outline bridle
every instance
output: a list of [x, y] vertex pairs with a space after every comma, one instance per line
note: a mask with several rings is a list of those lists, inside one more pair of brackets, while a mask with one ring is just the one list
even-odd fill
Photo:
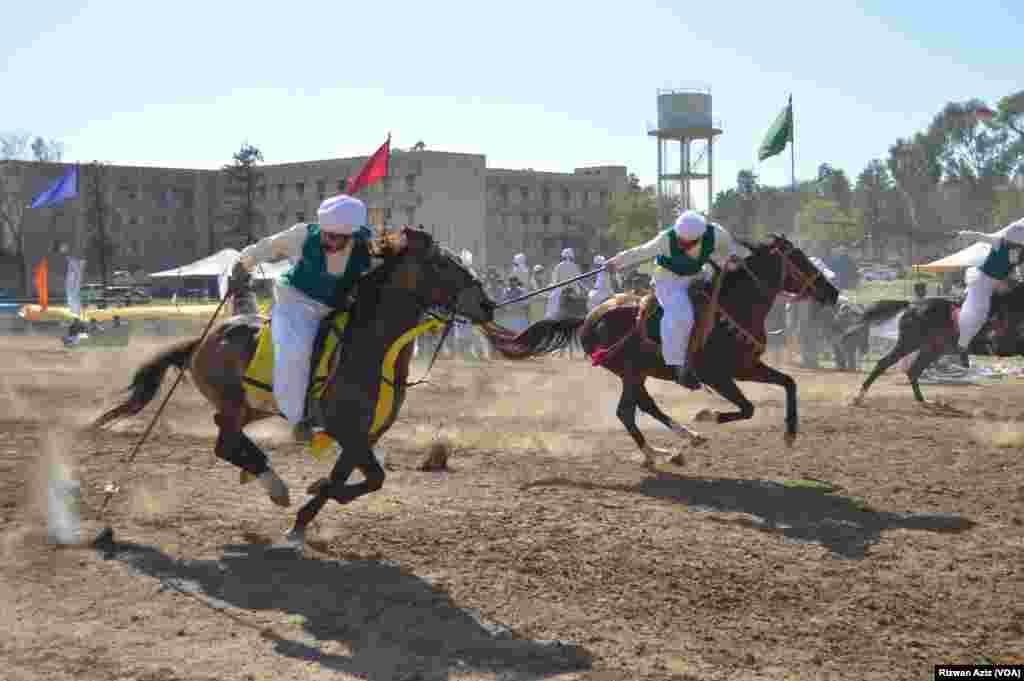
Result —
[[[821, 272], [816, 270], [814, 274], [807, 274], [794, 263], [790, 255], [794, 247], [788, 243], [784, 245], [779, 243], [780, 239], [776, 238], [771, 245], [767, 247], [768, 252], [779, 257], [782, 261], [778, 286], [774, 295], [788, 300], [797, 301], [810, 299], [818, 278], [822, 276]], [[771, 295], [769, 290], [747, 264], [745, 258], [739, 263], [752, 279], [765, 297]], [[796, 294], [784, 290], [787, 276], [792, 276], [800, 285], [800, 289]]]

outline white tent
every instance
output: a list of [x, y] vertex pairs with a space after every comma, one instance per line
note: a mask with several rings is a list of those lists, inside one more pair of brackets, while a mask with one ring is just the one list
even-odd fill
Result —
[[254, 279], [276, 279], [285, 272], [292, 266], [292, 262], [287, 259], [275, 262], [258, 264], [251, 273]]
[[915, 271], [932, 272], [940, 272], [960, 270], [969, 267], [975, 267], [980, 266], [991, 251], [991, 245], [984, 242], [978, 242], [955, 253], [935, 261], [926, 264], [914, 266]]
[[212, 276], [220, 276], [226, 268], [231, 267], [238, 258], [239, 253], [236, 249], [227, 248], [207, 257], [187, 265], [151, 274], [152, 278], [173, 278]]

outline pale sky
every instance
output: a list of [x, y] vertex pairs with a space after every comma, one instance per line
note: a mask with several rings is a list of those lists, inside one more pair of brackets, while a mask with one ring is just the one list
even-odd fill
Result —
[[[67, 160], [213, 169], [228, 161], [244, 140], [260, 147], [268, 163], [368, 155], [392, 132], [394, 146], [407, 147], [422, 139], [429, 149], [486, 154], [488, 166], [568, 172], [583, 165], [620, 164], [650, 184], [656, 175], [656, 146], [645, 125], [656, 120], [656, 88], [704, 84], [712, 89], [713, 115], [725, 129], [715, 146], [715, 190], [732, 187], [739, 169], [753, 168], [765, 184], [790, 182], [790, 151], [758, 164], [755, 149], [792, 92], [795, 112], [797, 178], [810, 178], [823, 161], [845, 170], [852, 180], [871, 158], [884, 158], [891, 143], [924, 128], [947, 101], [979, 97], [994, 107], [999, 97], [1024, 88], [1020, 51], [1024, 2], [980, 0], [964, 5], [906, 0], [669, 3], [640, 0], [628, 3], [572, 2], [315, 2], [271, 3], [180, 0], [174, 3], [50, 0], [44, 3], [10, 2], [4, 11], [3, 70], [0, 74], [0, 131], [24, 131], [65, 142]], [[705, 189], [695, 187], [702, 209]]]

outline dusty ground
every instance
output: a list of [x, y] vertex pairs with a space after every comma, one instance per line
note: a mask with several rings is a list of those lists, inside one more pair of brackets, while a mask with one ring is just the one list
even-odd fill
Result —
[[[308, 679], [930, 679], [938, 661], [1019, 660], [1024, 648], [1024, 406], [1024, 381], [982, 388], [925, 386], [925, 392], [969, 412], [966, 418], [916, 407], [903, 377], [891, 374], [878, 382], [864, 409], [844, 406], [862, 375], [792, 370], [802, 390], [802, 436], [791, 451], [782, 446], [782, 391], [749, 385], [759, 411], [752, 422], [719, 427], [699, 424], [712, 441], [683, 464], [647, 473], [614, 415], [618, 380], [582, 361], [551, 360], [518, 364], [439, 361], [427, 386], [415, 388], [400, 422], [383, 441], [382, 453], [391, 471], [384, 490], [347, 507], [327, 506], [304, 559], [269, 550], [294, 517], [273, 506], [256, 485], [239, 486], [237, 470], [213, 458], [211, 414], [191, 384], [179, 388], [153, 435], [128, 471], [120, 464], [155, 411], [95, 437], [75, 430], [100, 410], [152, 346], [135, 344], [128, 350], [60, 350], [55, 339], [6, 338], [0, 349], [0, 678], [152, 681]], [[83, 483], [85, 534], [95, 533], [103, 485], [114, 479], [124, 486], [108, 510], [120, 544], [112, 556], [87, 549], [52, 549], [44, 539], [42, 480], [52, 457], [68, 462]], [[300, 502], [306, 485], [327, 470], [287, 441], [283, 423], [253, 429]], [[662, 384], [652, 388], [666, 410], [682, 420], [720, 400]], [[450, 473], [417, 473], [417, 461], [436, 432], [454, 440]], [[640, 423], [657, 446], [677, 447], [676, 437], [645, 416]]]

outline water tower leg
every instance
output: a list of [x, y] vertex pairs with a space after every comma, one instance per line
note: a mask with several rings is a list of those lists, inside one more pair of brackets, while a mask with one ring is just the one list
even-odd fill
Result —
[[713, 187], [713, 138], [709, 136], [708, 141], [707, 155], [708, 161], [707, 196], [707, 207], [708, 213], [710, 216], [712, 210], [714, 194]]

